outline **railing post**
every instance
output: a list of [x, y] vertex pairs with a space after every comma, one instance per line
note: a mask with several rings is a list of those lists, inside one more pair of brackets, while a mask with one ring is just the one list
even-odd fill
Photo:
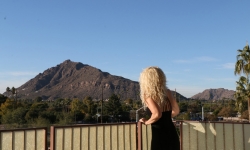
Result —
[[182, 126], [183, 128], [183, 121], [179, 122], [179, 128], [180, 138], [179, 136], [180, 144], [180, 149], [183, 150], [182, 138], [183, 136], [183, 131]]
[[141, 122], [137, 122], [137, 150], [142, 150], [142, 123]]
[[55, 130], [54, 126], [51, 126], [50, 129], [50, 150], [54, 150], [55, 148], [54, 149], [55, 145]]

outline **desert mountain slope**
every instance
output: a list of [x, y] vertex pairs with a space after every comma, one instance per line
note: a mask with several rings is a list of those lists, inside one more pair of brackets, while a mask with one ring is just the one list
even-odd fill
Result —
[[233, 99], [235, 99], [234, 96], [235, 91], [222, 88], [217, 88], [219, 89], [207, 89], [202, 92], [195, 95], [190, 98], [193, 99], [208, 100], [220, 100], [224, 98]]
[[79, 62], [74, 62], [67, 60], [62, 63], [54, 67], [50, 68], [39, 74], [35, 77], [20, 87], [18, 89], [18, 97], [23, 98], [32, 99], [39, 96], [43, 97], [43, 99], [70, 98], [75, 98], [73, 97], [82, 98], [89, 96], [95, 99], [102, 99], [102, 91], [104, 100], [109, 97], [113, 93], [121, 95], [124, 99], [128, 97], [134, 98], [134, 99], [138, 98], [138, 92], [139, 86], [138, 82], [132, 81], [119, 76], [115, 76], [88, 65], [83, 64]]

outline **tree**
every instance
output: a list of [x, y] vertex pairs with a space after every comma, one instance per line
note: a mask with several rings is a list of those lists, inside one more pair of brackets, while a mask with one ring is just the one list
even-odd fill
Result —
[[243, 112], [241, 116], [242, 119], [249, 119], [248, 110], [247, 110]]
[[28, 111], [25, 116], [26, 121], [29, 122], [33, 123], [45, 110], [46, 112], [48, 108], [48, 104], [46, 103], [33, 103], [29, 110]]
[[107, 103], [105, 103], [104, 107], [106, 114], [111, 116], [115, 119], [117, 119], [118, 115], [121, 115], [122, 111], [120, 100], [120, 99], [116, 94], [112, 94]]
[[234, 74], [236, 75], [240, 75], [242, 74], [245, 76], [241, 76], [238, 82], [235, 83], [237, 83], [236, 92], [235, 97], [236, 95], [236, 99], [241, 98], [247, 98], [248, 100], [248, 105], [249, 121], [250, 123], [250, 86], [249, 82], [250, 66], [250, 51], [248, 43], [243, 49], [243, 50], [238, 49], [237, 61], [236, 61]]
[[41, 102], [43, 100], [42, 97], [39, 96], [35, 98], [35, 102]]
[[85, 115], [83, 108], [83, 104], [81, 100], [80, 102], [80, 100], [76, 98], [72, 100], [71, 103], [71, 111], [73, 116], [74, 114], [75, 118], [75, 122], [78, 120], [82, 120], [84, 117], [84, 113]]
[[233, 115], [233, 111], [231, 107], [227, 106], [229, 107], [223, 107], [219, 113], [218, 112], [218, 116], [231, 117]]

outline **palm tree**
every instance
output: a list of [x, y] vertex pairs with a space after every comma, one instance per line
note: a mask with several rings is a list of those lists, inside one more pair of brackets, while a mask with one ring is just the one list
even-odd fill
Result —
[[237, 86], [235, 97], [239, 100], [245, 98], [245, 96], [248, 100], [248, 105], [249, 121], [250, 123], [250, 86], [249, 82], [250, 66], [250, 51], [249, 46], [247, 43], [246, 46], [242, 49], [244, 50], [238, 50], [237, 61], [236, 61], [234, 74], [236, 75], [240, 75], [242, 74], [245, 76], [241, 76], [239, 80], [239, 81], [236, 82]]
[[236, 99], [236, 104], [238, 112], [242, 113], [244, 111], [243, 109], [245, 108], [244, 103], [243, 101], [247, 99], [248, 99], [248, 98], [250, 94], [250, 84], [247, 78], [243, 76], [241, 76], [239, 80], [240, 81], [236, 81], [236, 91], [234, 96]]

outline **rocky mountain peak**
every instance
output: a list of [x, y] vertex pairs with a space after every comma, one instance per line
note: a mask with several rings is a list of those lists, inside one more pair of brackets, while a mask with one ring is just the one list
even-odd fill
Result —
[[217, 88], [219, 89], [207, 89], [202, 92], [195, 95], [190, 98], [194, 99], [209, 100], [220, 100], [224, 98], [233, 99], [235, 99], [234, 96], [235, 91], [222, 88]]
[[[101, 70], [91, 66], [78, 62], [74, 62], [70, 60], [65, 60], [64, 62], [48, 69], [41, 73], [36, 76], [18, 88], [18, 97], [25, 99], [33, 99], [39, 96], [43, 97], [43, 99], [69, 98], [75, 98], [73, 97], [82, 98], [89, 96], [95, 99], [102, 99], [102, 91], [104, 100], [114, 93], [120, 95], [122, 99], [130, 98], [137, 99], [140, 97], [138, 96], [139, 90], [139, 86], [138, 82], [123, 78], [118, 76], [112, 75], [106, 72], [102, 72]], [[6, 95], [9, 93], [5, 93]]]

